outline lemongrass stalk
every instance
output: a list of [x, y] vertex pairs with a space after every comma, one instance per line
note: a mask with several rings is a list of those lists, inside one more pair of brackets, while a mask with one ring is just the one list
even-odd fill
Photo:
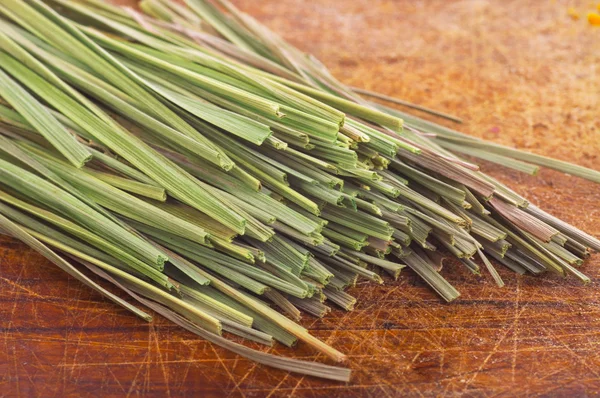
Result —
[[208, 244], [208, 234], [200, 228], [161, 210], [136, 197], [129, 194], [103, 181], [92, 174], [72, 168], [45, 154], [36, 148], [26, 147], [28, 151], [49, 168], [103, 206], [126, 217], [134, 219], [140, 222], [156, 226], [177, 235], [202, 244]]
[[86, 172], [94, 177], [107, 183], [115, 187], [134, 194], [160, 201], [165, 201], [167, 197], [166, 191], [163, 188], [124, 178], [111, 174], [87, 169]]
[[[140, 140], [131, 135], [107, 117], [99, 118], [83, 104], [77, 102], [26, 69], [13, 69], [13, 71], [18, 70], [31, 87], [43, 89], [44, 98], [61, 110], [72, 119], [92, 133], [101, 137], [100, 141], [109, 143], [110, 147], [164, 187], [174, 196], [201, 210], [209, 213], [215, 218], [239, 232], [243, 232], [245, 222], [241, 217], [220, 205], [213, 196], [201, 190], [193, 178], [170, 162], [156, 153]], [[19, 64], [15, 61], [5, 60], [15, 67]]]
[[74, 267], [37, 239], [28, 233], [17, 224], [11, 221], [3, 215], [0, 214], [0, 229], [6, 232], [12, 236], [20, 240], [42, 255], [61, 269], [73, 277], [101, 294], [117, 304], [131, 312], [137, 316], [149, 322], [153, 319], [150, 315], [144, 312], [112, 293], [102, 287]]
[[85, 204], [75, 197], [40, 178], [22, 169], [0, 159], [0, 180], [14, 189], [43, 203], [56, 211], [66, 214], [76, 222], [104, 236], [113, 243], [128, 251], [135, 253], [158, 268], [162, 267], [167, 257], [144, 241]]
[[133, 168], [109, 155], [92, 148], [89, 149], [93, 156], [93, 161], [87, 166], [92, 166], [99, 162], [105, 167], [129, 177], [145, 184], [150, 185], [158, 186], [158, 184], [148, 177], [134, 168]]
[[186, 296], [191, 297], [194, 301], [198, 301], [209, 308], [220, 316], [248, 327], [252, 326], [253, 322], [253, 318], [210, 297], [204, 294], [199, 291], [184, 285], [181, 285], [181, 291], [184, 296], [184, 302]]
[[[155, 268], [147, 264], [98, 235], [70, 221], [51, 212], [23, 201], [0, 190], [0, 200], [29, 213], [73, 235], [119, 260], [135, 269], [140, 273], [155, 277], [160, 274], [155, 273]], [[39, 227], [43, 224], [37, 224]], [[160, 281], [165, 282], [161, 278]]]
[[213, 288], [203, 288], [198, 290], [216, 300], [253, 318], [253, 326], [259, 330], [273, 336], [276, 340], [289, 347], [296, 345], [297, 340], [294, 336], [283, 329], [264, 316], [239, 303], [221, 292]]
[[462, 119], [455, 116], [451, 115], [438, 111], [422, 106], [406, 101], [396, 98], [377, 93], [372, 91], [359, 88], [355, 87], [350, 87], [354, 92], [363, 95], [375, 98], [417, 110], [436, 116], [446, 119], [450, 120], [457, 123], [462, 123]]
[[53, 145], [62, 154], [76, 167], [81, 167], [93, 157], [86, 148], [82, 145], [50, 114], [46, 111], [36, 99], [12, 79], [4, 71], [0, 70], [0, 96], [4, 98]]

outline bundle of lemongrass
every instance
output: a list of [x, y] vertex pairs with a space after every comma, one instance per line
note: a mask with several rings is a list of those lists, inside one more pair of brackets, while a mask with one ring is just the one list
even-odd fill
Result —
[[382, 284], [382, 272], [396, 279], [406, 264], [448, 302], [460, 295], [439, 273], [444, 253], [450, 253], [474, 273], [479, 275], [478, 257], [500, 287], [503, 283], [487, 256], [518, 273], [573, 275], [585, 282], [589, 279], [577, 269], [592, 249], [600, 250], [600, 241], [547, 214], [453, 153], [464, 153], [533, 174], [540, 165], [599, 182], [600, 172], [484, 142], [367, 100], [334, 79], [318, 61], [300, 52], [224, 0], [187, 0], [188, 8], [170, 0], [145, 0], [139, 5], [145, 14], [94, 0], [3, 0], [0, 7], [0, 229], [28, 244], [67, 272], [147, 321], [150, 316], [99, 286], [68, 261], [73, 260], [128, 293], [134, 299], [206, 339], [259, 362], [287, 370], [343, 381], [351, 374], [346, 369], [278, 357], [255, 351], [220, 336], [223, 331], [268, 345], [276, 340], [290, 347], [300, 340], [340, 362], [345, 355], [316, 339], [297, 323], [302, 311], [321, 317], [330, 312], [329, 302], [351, 311], [356, 299], [344, 291], [361, 277]]

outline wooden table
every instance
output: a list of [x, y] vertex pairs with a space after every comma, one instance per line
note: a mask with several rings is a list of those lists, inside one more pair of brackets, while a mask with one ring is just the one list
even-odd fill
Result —
[[[600, 301], [600, 256], [596, 256], [582, 268], [595, 281], [587, 287], [572, 279], [519, 277], [500, 268], [507, 287], [498, 290], [488, 275], [478, 278], [449, 262], [443, 273], [463, 293], [461, 298], [451, 305], [444, 304], [409, 270], [395, 283], [388, 280], [382, 287], [362, 282], [351, 292], [361, 300], [352, 313], [335, 310], [323, 321], [306, 316], [302, 323], [320, 338], [347, 353], [354, 377], [347, 385], [291, 375], [257, 365], [203, 341], [158, 316], [154, 324], [143, 323], [70, 278], [23, 245], [10, 239], [0, 240], [0, 396], [228, 396], [450, 396], [597, 395], [600, 390]], [[566, 16], [568, 2], [474, 1], [331, 0], [319, 2], [284, 0], [237, 0], [236, 4], [301, 48], [323, 60], [340, 80], [359, 87], [370, 88], [464, 117], [464, 132], [600, 170], [600, 92], [600, 30]], [[600, 186], [544, 169], [538, 177], [530, 177], [484, 163], [483, 168], [541, 207], [596, 236], [600, 236]], [[302, 344], [294, 350], [275, 346], [270, 352], [312, 360], [316, 354]], [[584, 11], [590, 2], [582, 0], [577, 8]]]

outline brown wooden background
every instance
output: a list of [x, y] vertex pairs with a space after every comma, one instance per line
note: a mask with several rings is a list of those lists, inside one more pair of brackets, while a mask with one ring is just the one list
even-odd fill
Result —
[[[585, 287], [570, 279], [522, 277], [500, 270], [508, 286], [498, 290], [488, 277], [476, 278], [452, 263], [443, 272], [464, 295], [452, 305], [444, 304], [409, 270], [398, 281], [379, 286], [362, 283], [351, 292], [361, 299], [354, 313], [335, 311], [322, 321], [306, 316], [303, 322], [314, 334], [348, 354], [355, 374], [348, 385], [304, 378], [259, 366], [202, 341], [159, 317], [152, 325], [141, 322], [70, 278], [23, 245], [10, 239], [0, 240], [0, 396], [274, 396], [458, 396], [595, 396], [600, 392], [600, 297], [598, 290], [600, 256], [596, 255], [583, 269], [595, 282]], [[567, 6], [574, 5], [581, 11], [595, 5], [589, 2], [517, 1], [447, 1], [341, 0], [317, 1], [271, 0], [265, 1], [235, 0], [239, 6], [301, 48], [318, 56], [341, 80], [456, 114], [465, 119], [465, 132], [600, 170], [600, 62], [600, 30], [566, 16]], [[600, 237], [600, 185], [545, 170], [536, 179], [484, 163], [483, 169], [530, 198], [532, 202], [594, 235]], [[302, 345], [292, 351], [277, 345], [271, 352], [314, 360], [314, 352]]]

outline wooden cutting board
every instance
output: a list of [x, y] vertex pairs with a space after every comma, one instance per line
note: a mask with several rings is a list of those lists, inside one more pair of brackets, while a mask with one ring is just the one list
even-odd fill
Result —
[[[600, 258], [598, 254], [581, 269], [594, 279], [587, 287], [572, 279], [521, 277], [499, 268], [507, 287], [498, 290], [488, 275], [477, 278], [454, 263], [447, 263], [443, 274], [461, 291], [462, 297], [451, 305], [445, 304], [409, 270], [398, 281], [379, 286], [362, 282], [350, 292], [360, 298], [355, 312], [334, 311], [322, 321], [306, 315], [302, 322], [312, 333], [347, 354], [354, 373], [349, 385], [294, 376], [255, 364], [201, 340], [158, 316], [153, 324], [143, 323], [72, 279], [20, 243], [4, 238], [0, 242], [0, 396], [259, 396], [451, 396], [596, 395], [600, 392], [600, 305]], [[469, 1], [331, 0], [321, 2], [285, 0], [235, 0], [240, 7], [302, 49], [319, 57], [339, 79], [352, 85], [372, 89], [458, 115], [466, 122], [457, 128], [474, 135], [600, 170], [600, 30], [567, 17], [567, 6], [576, 2]], [[483, 169], [530, 199], [533, 203], [596, 236], [600, 236], [600, 185], [546, 170], [534, 178], [483, 162]], [[324, 359], [302, 344], [293, 350], [277, 345], [270, 352], [309, 360]], [[585, 0], [575, 5], [580, 12], [595, 5]]]

